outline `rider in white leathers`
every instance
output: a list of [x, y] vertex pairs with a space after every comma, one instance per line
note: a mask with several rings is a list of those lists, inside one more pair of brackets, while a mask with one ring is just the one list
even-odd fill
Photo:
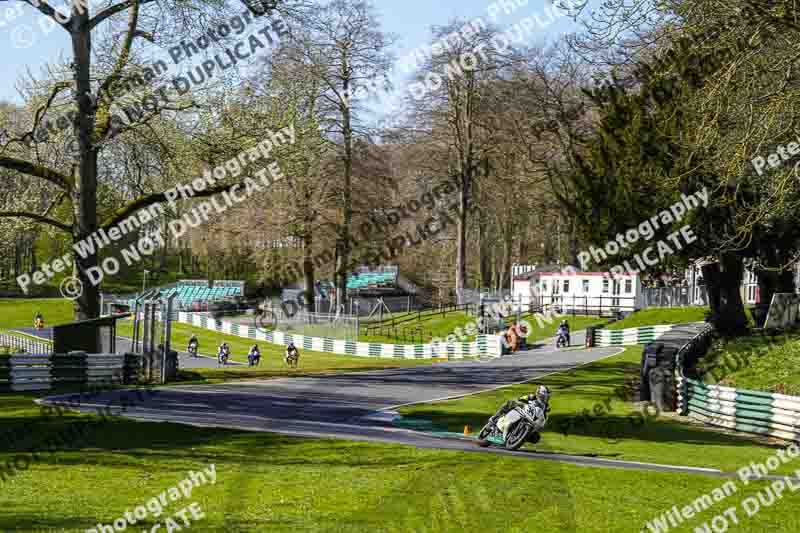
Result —
[[533, 429], [537, 432], [543, 428], [546, 422], [546, 417], [551, 408], [549, 404], [550, 392], [548, 388], [542, 385], [538, 387], [536, 394], [523, 395], [516, 400], [508, 400], [498, 411], [494, 417], [496, 421], [497, 427], [503, 431], [503, 438], [505, 439], [512, 424], [508, 423], [504, 424], [502, 419], [508, 413], [521, 404], [525, 404], [525, 408], [530, 409], [537, 424]]

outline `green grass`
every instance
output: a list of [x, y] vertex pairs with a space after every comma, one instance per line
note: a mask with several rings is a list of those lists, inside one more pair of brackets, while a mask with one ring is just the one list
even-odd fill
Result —
[[[565, 315], [554, 317], [553, 321], [549, 323], [544, 322], [540, 323], [530, 316], [523, 316], [530, 324], [532, 329], [528, 338], [529, 342], [541, 340], [555, 336], [558, 325], [563, 318], [568, 321], [572, 332], [580, 330], [592, 325], [604, 324], [608, 321], [604, 318]], [[467, 324], [475, 322], [475, 317], [462, 312], [454, 312], [442, 317], [437, 317], [421, 323], [423, 329], [426, 333], [421, 340], [425, 343], [430, 342], [434, 336], [444, 340], [458, 328], [464, 329]], [[390, 336], [362, 336], [358, 339], [363, 342], [370, 342], [394, 344], [403, 344], [413, 342], [408, 338], [397, 339]], [[467, 341], [475, 341], [475, 336], [465, 336]]]
[[47, 327], [55, 325], [72, 322], [74, 318], [73, 302], [62, 298], [52, 298], [50, 299], [0, 299], [0, 328], [32, 327], [34, 318], [37, 312], [42, 312]]
[[[258, 344], [262, 355], [260, 366], [252, 368], [244, 367], [227, 367], [220, 369], [187, 369], [181, 373], [182, 380], [214, 382], [229, 379], [244, 379], [295, 376], [344, 372], [376, 370], [388, 368], [399, 368], [433, 364], [444, 359], [410, 359], [359, 357], [317, 352], [306, 350], [299, 346], [301, 357], [298, 369], [289, 369], [285, 364], [284, 359], [285, 347], [277, 345], [216, 332], [185, 324], [173, 323], [172, 343], [174, 348], [184, 351], [192, 334], [197, 334], [200, 344], [200, 354], [216, 357], [217, 349], [222, 342], [228, 342], [231, 348], [231, 360], [246, 363], [250, 347], [254, 344]], [[132, 323], [126, 320], [118, 322], [118, 335], [130, 337], [132, 334]]]
[[[460, 311], [441, 315], [436, 315], [420, 322], [412, 321], [399, 325], [397, 329], [399, 337], [394, 337], [390, 335], [359, 335], [359, 341], [366, 342], [393, 344], [408, 344], [427, 343], [437, 337], [444, 340], [448, 335], [453, 334], [456, 328], [463, 328], [476, 320], [474, 316]], [[422, 335], [414, 334], [410, 332], [416, 324], [420, 326]], [[466, 337], [470, 341], [475, 339], [475, 335]], [[402, 330], [408, 330], [404, 337]]]
[[800, 333], [795, 333], [773, 336], [755, 335], [728, 340], [724, 339], [717, 340], [699, 366], [700, 370], [705, 370], [704, 381], [710, 384], [717, 384], [739, 388], [800, 396]]
[[677, 420], [672, 415], [640, 417], [631, 401], [638, 392], [630, 383], [637, 383], [641, 347], [629, 347], [618, 355], [544, 378], [534, 383], [514, 386], [450, 401], [406, 407], [399, 410], [403, 416], [425, 419], [446, 430], [460, 432], [467, 424], [475, 435], [503, 402], [534, 391], [539, 382], [547, 385], [552, 390], [552, 412], [539, 446], [554, 453], [589, 454], [616, 459], [715, 468], [733, 471], [752, 460], [763, 460], [774, 452], [744, 437], [732, 436]]
[[608, 319], [594, 317], [564, 315], [562, 316], [554, 316], [555, 320], [550, 323], [540, 323], [530, 316], [524, 318], [531, 326], [532, 330], [527, 339], [529, 343], [535, 341], [553, 337], [556, 335], [556, 331], [561, 320], [567, 320], [570, 327], [571, 335], [574, 336], [576, 332], [583, 330], [589, 326], [605, 324]]
[[650, 308], [635, 312], [620, 321], [615, 322], [609, 325], [606, 329], [613, 330], [646, 326], [655, 325], [680, 324], [681, 323], [700, 322], [704, 321], [705, 313], [709, 312], [709, 308], [701, 306], [686, 307], [660, 308], [657, 307]]
[[[190, 498], [169, 503], [160, 518], [147, 517], [130, 531], [149, 531], [158, 521], [165, 532], [164, 520], [191, 502], [197, 502], [207, 517], [191, 523], [191, 531], [202, 532], [455, 532], [558, 532], [619, 533], [645, 529], [645, 523], [674, 505], [682, 506], [722, 485], [722, 479], [698, 475], [591, 468], [487, 454], [430, 450], [397, 445], [337, 440], [292, 438], [281, 435], [118, 419], [96, 424], [84, 437], [39, 453], [39, 460], [6, 481], [0, 480], [0, 532], [81, 532], [99, 523], [108, 524], [186, 478], [190, 470], [199, 471], [214, 463], [218, 480], [194, 489]], [[11, 448], [0, 448], [1, 465], [41, 445], [51, 436], [98, 418], [86, 415], [43, 416], [30, 394], [0, 394], [0, 427], [19, 436]], [[788, 533], [798, 531], [798, 499], [787, 496], [750, 519], [740, 510], [740, 531]], [[672, 531], [690, 532], [722, 511], [765, 488], [766, 483], [736, 484], [738, 490], [731, 497]]]

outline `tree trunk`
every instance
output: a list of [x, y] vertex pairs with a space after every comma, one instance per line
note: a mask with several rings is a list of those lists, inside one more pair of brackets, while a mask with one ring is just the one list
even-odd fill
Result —
[[747, 321], [741, 296], [741, 285], [743, 270], [743, 263], [741, 258], [734, 254], [723, 254], [719, 262], [702, 266], [703, 277], [707, 287], [713, 322], [716, 328], [722, 335], [729, 336], [739, 335], [745, 332], [747, 328]]
[[459, 194], [459, 207], [457, 227], [457, 251], [456, 266], [455, 287], [458, 305], [465, 303], [463, 291], [466, 283], [466, 239], [469, 179], [465, 176], [462, 176]]
[[[511, 226], [506, 233], [505, 244], [504, 258], [503, 279], [505, 280], [507, 275], [508, 285], [508, 290], [511, 290], [513, 281], [512, 278], [512, 267], [513, 245], [513, 226]], [[505, 288], [505, 283], [501, 288]]]
[[169, 238], [166, 237], [169, 235], [168, 221], [166, 215], [163, 220], [163, 227], [164, 243], [162, 247], [161, 260], [160, 269], [167, 271], [168, 269], [168, 250]]
[[311, 313], [315, 312], [315, 274], [314, 269], [312, 248], [313, 240], [313, 236], [311, 232], [307, 231], [303, 237], [303, 272], [305, 297], [304, 301], [306, 310]]
[[[78, 169], [79, 174], [71, 191], [75, 222], [73, 233], [73, 242], [77, 243], [93, 234], [97, 228], [97, 151], [92, 145], [92, 137], [94, 130], [94, 113], [91, 95], [90, 73], [91, 51], [91, 39], [88, 27], [88, 10], [73, 9], [72, 15], [74, 24], [71, 33], [75, 70], [75, 101], [78, 111], [76, 122], [80, 157]], [[82, 287], [82, 292], [75, 302], [75, 319], [80, 320], [90, 319], [99, 317], [99, 287], [92, 284], [87, 274], [87, 270], [98, 265], [97, 253], [83, 257], [79, 254], [75, 255], [78, 279]]]
[[488, 236], [486, 217], [478, 217], [479, 260], [479, 274], [480, 288], [487, 288], [491, 286], [491, 242]]
[[35, 272], [38, 268], [38, 264], [36, 254], [36, 237], [32, 235], [29, 247], [30, 267], [30, 271], [31, 273]]
[[[352, 220], [351, 189], [352, 167], [352, 133], [351, 114], [348, 100], [341, 108], [343, 123], [344, 149], [345, 153], [344, 158], [343, 222], [340, 234], [339, 252], [337, 257], [336, 272], [337, 289], [336, 294], [336, 313], [346, 304], [346, 288], [348, 272], [350, 251], [350, 228]], [[348, 60], [346, 53], [343, 53], [342, 71], [343, 75], [343, 90], [345, 95], [350, 95], [350, 88]]]

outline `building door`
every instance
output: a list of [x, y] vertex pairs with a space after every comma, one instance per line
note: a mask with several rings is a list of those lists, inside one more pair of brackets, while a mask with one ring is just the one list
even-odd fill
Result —
[[621, 292], [621, 281], [617, 279], [612, 279], [612, 307], [620, 307], [620, 301], [619, 296]]

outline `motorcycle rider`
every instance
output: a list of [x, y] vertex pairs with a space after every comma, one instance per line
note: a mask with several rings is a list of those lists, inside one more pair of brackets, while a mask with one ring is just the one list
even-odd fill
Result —
[[[199, 341], [196, 334], [192, 334], [187, 346], [187, 352], [196, 354], [199, 352]], [[194, 347], [194, 353], [192, 349], [192, 348]]]
[[43, 316], [40, 311], [36, 313], [34, 320], [34, 327], [37, 329], [41, 329], [44, 327], [44, 323]]
[[259, 364], [261, 355], [259, 349], [257, 345], [253, 345], [250, 350], [248, 357], [249, 366], [253, 366]]
[[292, 341], [289, 342], [286, 349], [286, 355], [285, 359], [287, 364], [291, 364], [290, 362], [293, 356], [294, 357], [296, 365], [299, 360], [299, 352]]
[[228, 343], [222, 343], [219, 348], [218, 353], [218, 362], [221, 364], [226, 364], [228, 359], [230, 355], [230, 349]]
[[[541, 419], [539, 423], [543, 426], [546, 420], [546, 415], [550, 412], [551, 408], [549, 404], [550, 396], [550, 390], [545, 385], [540, 385], [535, 394], [528, 394], [521, 396], [516, 400], [510, 400], [506, 401], [492, 418], [495, 425], [507, 413], [521, 404], [530, 405], [535, 411], [541, 413], [536, 419]], [[507, 436], [508, 428], [506, 428], [503, 433], [504, 441]], [[540, 426], [537, 430], [542, 428]]]
[[567, 320], [562, 320], [557, 331], [557, 337], [564, 336], [566, 342], [566, 346], [570, 346], [570, 336], [569, 325]]

